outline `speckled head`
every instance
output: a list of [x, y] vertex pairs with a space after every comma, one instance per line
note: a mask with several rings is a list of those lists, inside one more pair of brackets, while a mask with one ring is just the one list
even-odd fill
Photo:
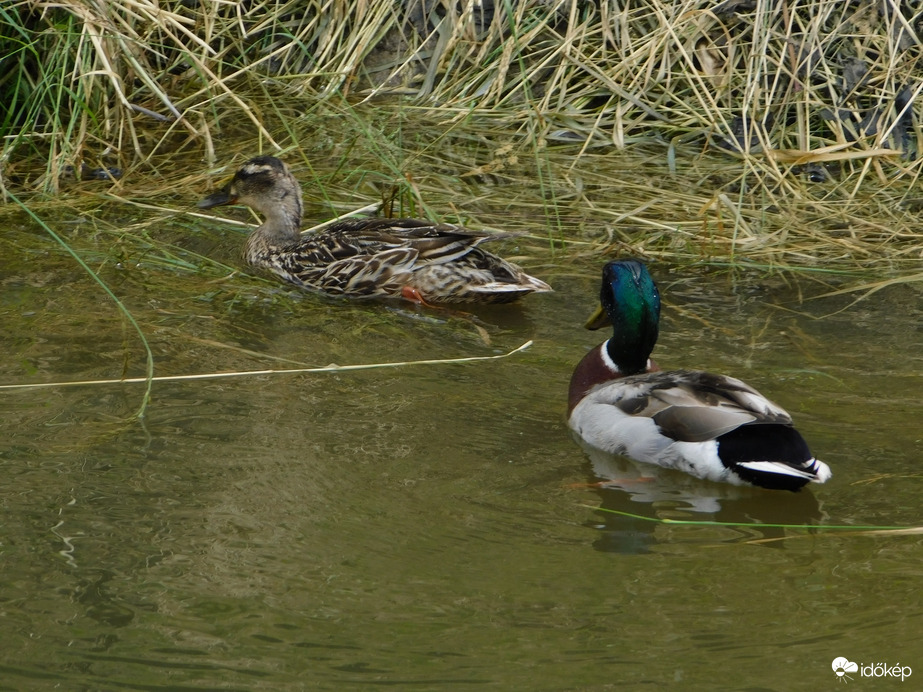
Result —
[[207, 209], [222, 205], [241, 204], [248, 206], [267, 217], [261, 229], [266, 236], [294, 237], [300, 224], [303, 209], [300, 185], [284, 162], [274, 156], [258, 156], [251, 159], [238, 169], [231, 181], [222, 189], [198, 202], [198, 208]]
[[276, 202], [290, 194], [292, 185], [300, 192], [287, 165], [278, 158], [270, 156], [257, 156], [246, 162], [235, 174], [231, 181], [221, 190], [200, 201], [197, 207], [205, 209], [228, 204], [247, 204], [261, 212], [264, 202]]
[[647, 367], [648, 359], [656, 343], [659, 331], [660, 301], [659, 291], [644, 264], [635, 260], [621, 260], [608, 263], [603, 269], [600, 299], [606, 318], [591, 320], [586, 326], [595, 329], [611, 323], [614, 333], [607, 343], [607, 352], [623, 374], [631, 374], [644, 371]]

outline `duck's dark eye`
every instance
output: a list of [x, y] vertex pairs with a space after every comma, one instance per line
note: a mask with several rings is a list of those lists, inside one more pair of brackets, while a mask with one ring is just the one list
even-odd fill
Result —
[[827, 177], [826, 172], [822, 169], [813, 169], [808, 174], [808, 180], [813, 183], [818, 183], [825, 182]]

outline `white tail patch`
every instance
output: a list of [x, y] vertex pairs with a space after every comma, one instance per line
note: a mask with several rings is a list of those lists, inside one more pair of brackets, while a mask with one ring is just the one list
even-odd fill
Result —
[[813, 458], [813, 469], [816, 477], [813, 480], [813, 482], [820, 483], [824, 483], [832, 477], [832, 473], [828, 465], [821, 461]]
[[739, 466], [753, 471], [793, 477], [807, 479], [814, 482], [822, 483], [829, 479], [832, 475], [828, 466], [822, 462], [814, 459], [812, 465], [805, 469], [799, 469], [780, 462], [762, 461], [739, 462]]

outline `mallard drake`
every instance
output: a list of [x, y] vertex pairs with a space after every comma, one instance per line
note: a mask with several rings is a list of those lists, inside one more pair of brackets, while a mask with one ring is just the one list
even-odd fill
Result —
[[530, 293], [552, 291], [548, 284], [523, 272], [518, 266], [482, 249], [480, 245], [487, 241], [512, 235], [472, 231], [459, 226], [415, 219], [355, 218], [338, 221], [319, 233], [302, 236], [300, 230], [303, 207], [300, 185], [284, 162], [272, 156], [259, 156], [249, 160], [239, 169], [226, 187], [198, 203], [199, 209], [231, 204], [246, 204], [265, 217], [264, 222], [249, 235], [244, 256], [250, 265], [269, 270], [297, 286], [340, 296], [381, 298], [402, 297], [419, 302], [452, 303], [505, 303]]
[[809, 482], [822, 483], [832, 477], [828, 465], [814, 458], [786, 411], [743, 382], [728, 376], [693, 370], [662, 371], [650, 358], [659, 331], [660, 295], [644, 264], [632, 260], [610, 262], [602, 269], [601, 308], [586, 325], [592, 329], [612, 324], [613, 336], [585, 356], [574, 370], [569, 389], [569, 426], [584, 443], [608, 453], [624, 455], [634, 460], [684, 471], [702, 479], [774, 489], [798, 490]]

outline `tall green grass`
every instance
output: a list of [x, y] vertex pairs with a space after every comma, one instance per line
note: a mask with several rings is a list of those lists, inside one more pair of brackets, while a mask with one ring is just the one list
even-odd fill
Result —
[[283, 99], [400, 97], [450, 120], [479, 112], [517, 124], [535, 142], [564, 139], [623, 147], [640, 140], [682, 141], [743, 156], [782, 179], [779, 167], [795, 162], [835, 165], [849, 172], [884, 164], [888, 174], [917, 174], [921, 140], [919, 95], [923, 87], [919, 28], [923, 23], [923, 9], [911, 3], [767, 0], [715, 2], [703, 0], [639, 0], [628, 4], [609, 0], [445, 0], [254, 0], [238, 3], [138, 0], [116, 2], [19, 0], [0, 7], [0, 74], [0, 123], [5, 161], [40, 152], [48, 157], [47, 175], [32, 184], [54, 185], [64, 161], [107, 155], [143, 160], [166, 146], [195, 147], [211, 158], [224, 122], [245, 122], [272, 147], [279, 128], [265, 121], [266, 104], [253, 99], [269, 83]]

